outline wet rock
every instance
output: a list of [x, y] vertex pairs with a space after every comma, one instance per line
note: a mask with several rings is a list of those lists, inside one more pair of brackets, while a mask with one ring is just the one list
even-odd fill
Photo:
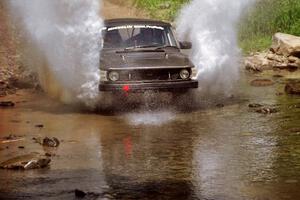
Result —
[[22, 136], [13, 135], [15, 134], [11, 134], [2, 138], [5, 140], [13, 140], [18, 139]]
[[274, 61], [278, 63], [285, 63], [286, 59], [286, 57], [272, 53], [270, 53], [267, 55], [267, 59], [271, 61]]
[[266, 54], [262, 53], [260, 54], [259, 54], [247, 57], [244, 59], [244, 63], [246, 70], [250, 71], [259, 72], [263, 71], [264, 70], [272, 69], [272, 67], [269, 60], [266, 58]]
[[290, 128], [288, 131], [292, 133], [300, 133], [300, 127], [296, 127], [294, 128]]
[[84, 198], [87, 194], [87, 193], [81, 190], [77, 189], [76, 188], [74, 192], [76, 197], [80, 198]]
[[33, 137], [32, 140], [36, 143], [37, 143], [46, 147], [58, 147], [60, 145], [60, 141], [55, 137], [51, 138], [47, 137], [43, 138], [39, 137]]
[[287, 107], [290, 109], [299, 109], [300, 107], [300, 102], [299, 104], [294, 104]]
[[3, 97], [9, 94], [15, 94], [17, 90], [16, 88], [12, 86], [9, 82], [2, 82], [2, 84], [0, 84], [0, 97]]
[[16, 104], [11, 101], [1, 101], [0, 103], [0, 107], [14, 107], [15, 105]]
[[44, 156], [51, 157], [53, 156], [56, 155], [48, 152], [44, 154], [46, 155]]
[[226, 106], [223, 104], [217, 104], [216, 107], [218, 108], [222, 108]]
[[41, 137], [33, 137], [32, 140], [36, 143], [40, 144], [41, 146], [43, 143], [43, 141]]
[[244, 63], [246, 70], [250, 71], [259, 72], [272, 69], [275, 70], [287, 70], [293, 72], [300, 69], [300, 37], [295, 36], [281, 33], [276, 33], [273, 37], [273, 43], [271, 47], [269, 52], [256, 53], [249, 56], [244, 59]]
[[105, 194], [103, 197], [103, 198], [108, 199], [115, 199], [115, 197], [113, 195], [109, 194]]
[[291, 82], [286, 84], [285, 88], [285, 92], [288, 94], [296, 95], [300, 95], [300, 81], [296, 81], [298, 82]]
[[289, 56], [288, 59], [289, 62], [292, 63], [299, 63], [300, 62], [300, 58], [293, 56]]
[[250, 108], [258, 108], [263, 106], [263, 105], [256, 103], [252, 103], [247, 106]]
[[297, 70], [300, 69], [300, 65], [299, 65], [296, 63], [288, 63], [287, 70], [292, 72]]
[[22, 136], [15, 135], [13, 134], [8, 135], [10, 136], [6, 136], [2, 138], [0, 138], [0, 143], [8, 143], [17, 142], [21, 140], [22, 140], [26, 139]]
[[282, 70], [287, 68], [288, 64], [286, 63], [276, 63], [271, 67], [276, 70], [277, 69], [278, 70]]
[[250, 85], [256, 87], [262, 87], [274, 85], [274, 82], [272, 80], [268, 79], [256, 79], [252, 81], [251, 81]]
[[255, 112], [263, 114], [270, 114], [279, 112], [280, 111], [276, 108], [272, 108], [264, 107], [265, 108], [256, 109]]
[[87, 192], [77, 189], [75, 189], [74, 192], [76, 198], [80, 198], [91, 199], [97, 199], [101, 196], [103, 196], [103, 194], [100, 194], [92, 192]]
[[8, 160], [0, 164], [0, 168], [3, 169], [22, 170], [37, 169], [44, 168], [50, 165], [51, 159], [48, 158], [43, 156], [38, 156], [34, 154], [28, 154], [30, 155], [19, 156]]
[[289, 63], [285, 64], [281, 64], [275, 65], [273, 67], [274, 70], [286, 70], [292, 72], [293, 72], [299, 69], [299, 66], [297, 64], [293, 63]]
[[38, 124], [34, 126], [37, 128], [43, 128], [45, 126], [42, 124]]
[[51, 138], [46, 137], [45, 139], [44, 137], [42, 144], [43, 146], [52, 147], [58, 147], [60, 144], [59, 140], [56, 138], [55, 137]]
[[283, 78], [284, 76], [279, 74], [275, 74], [274, 73], [273, 78]]
[[265, 106], [261, 104], [256, 103], [252, 103], [247, 106], [252, 109], [250, 110], [253, 111], [257, 113], [266, 114], [270, 114], [279, 112], [279, 109], [274, 106], [276, 105], [270, 106]]
[[273, 52], [279, 55], [291, 56], [295, 56], [298, 57], [300, 53], [300, 37], [299, 37], [292, 35], [281, 33], [276, 33], [273, 37], [273, 42], [271, 48], [272, 52]]

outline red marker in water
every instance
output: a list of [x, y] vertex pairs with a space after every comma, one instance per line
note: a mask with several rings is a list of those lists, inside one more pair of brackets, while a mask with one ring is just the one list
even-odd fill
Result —
[[124, 85], [123, 87], [123, 91], [128, 92], [129, 92], [130, 88], [129, 85]]
[[131, 136], [127, 136], [127, 137], [123, 139], [124, 148], [125, 152], [125, 155], [127, 159], [132, 155], [133, 147]]

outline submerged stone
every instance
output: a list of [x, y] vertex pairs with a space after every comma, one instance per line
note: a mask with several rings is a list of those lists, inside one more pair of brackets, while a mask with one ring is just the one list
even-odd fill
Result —
[[266, 107], [262, 108], [256, 110], [257, 113], [266, 114], [270, 114], [279, 112], [280, 111], [276, 108], [269, 108]]
[[55, 137], [51, 138], [46, 137], [46, 138], [43, 139], [43, 143], [42, 144], [43, 146], [52, 147], [58, 147], [60, 144], [59, 140], [56, 138]]
[[58, 147], [60, 145], [60, 141], [55, 137], [52, 138], [46, 137], [43, 139], [40, 137], [36, 137], [32, 138], [35, 142], [40, 144], [41, 145], [48, 147]]
[[16, 104], [11, 101], [1, 101], [0, 103], [0, 107], [14, 107], [15, 105]]
[[250, 85], [253, 86], [258, 87], [262, 87], [274, 85], [274, 82], [272, 80], [268, 79], [256, 79], [252, 81], [251, 81]]
[[264, 106], [263, 105], [256, 103], [252, 103], [247, 106], [250, 108], [256, 108]]
[[17, 142], [21, 140], [24, 140], [25, 138], [21, 136], [13, 135], [15, 134], [10, 134], [10, 135], [0, 138], [0, 143], [8, 143]]
[[36, 155], [38, 154], [29, 154], [27, 155], [19, 156], [8, 160], [0, 164], [0, 168], [3, 169], [22, 170], [37, 169], [44, 168], [50, 165], [51, 159], [47, 158], [47, 157]]
[[293, 82], [287, 83], [285, 87], [285, 91], [287, 94], [300, 95], [300, 81], [298, 82]]
[[38, 124], [34, 126], [38, 128], [43, 128], [45, 126], [42, 124]]
[[75, 196], [80, 198], [84, 198], [87, 194], [87, 193], [81, 190], [75, 189], [74, 193], [75, 191]]

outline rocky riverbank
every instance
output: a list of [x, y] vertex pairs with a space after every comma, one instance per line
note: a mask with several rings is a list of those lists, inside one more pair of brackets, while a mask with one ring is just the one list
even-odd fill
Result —
[[269, 50], [265, 52], [260, 52], [254, 53], [246, 57], [244, 61], [245, 66], [246, 70], [254, 72], [261, 72], [265, 70], [287, 70], [292, 72], [300, 69], [300, 37], [295, 36], [282, 33], [276, 33], [273, 37], [273, 43]]
[[272, 45], [268, 51], [264, 52], [259, 52], [252, 54], [249, 56], [245, 57], [244, 62], [245, 69], [250, 72], [255, 73], [261, 73], [267, 71], [269, 71], [274, 74], [272, 75], [280, 78], [282, 76], [281, 73], [282, 71], [289, 72], [293, 78], [288, 79], [285, 88], [285, 92], [289, 94], [298, 95], [300, 94], [300, 79], [299, 75], [300, 67], [300, 37], [282, 33], [276, 33], [273, 37], [273, 41]]

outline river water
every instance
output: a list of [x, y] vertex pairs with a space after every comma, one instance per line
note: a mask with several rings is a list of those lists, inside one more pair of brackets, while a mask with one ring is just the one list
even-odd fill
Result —
[[[0, 137], [12, 134], [21, 135], [24, 139], [17, 142], [0, 144], [0, 162], [15, 156], [35, 152], [42, 154], [50, 151], [55, 154], [48, 169], [21, 171], [0, 170], [0, 199], [75, 199], [74, 190], [79, 189], [89, 193], [86, 199], [200, 199], [217, 200], [254, 199], [259, 200], [300, 199], [300, 97], [282, 94], [285, 78], [273, 78], [266, 73], [265, 76], [273, 79], [277, 84], [267, 87], [251, 87], [248, 82], [259, 75], [246, 75], [237, 86], [238, 90], [235, 96], [227, 99], [213, 101], [209, 100], [210, 104], [200, 102], [195, 108], [183, 111], [164, 107], [150, 111], [139, 109], [111, 113], [107, 112], [94, 113], [58, 103], [38, 93], [33, 94], [28, 91], [19, 91], [17, 95], [4, 98], [16, 101], [16, 107], [11, 109], [0, 109]], [[31, 137], [58, 137], [62, 142], [57, 149], [47, 149], [33, 142]], [[252, 102], [276, 107], [280, 112], [271, 114], [260, 114], [247, 106]], [[45, 127], [35, 127], [41, 123]], [[24, 149], [17, 148], [24, 145]]]

